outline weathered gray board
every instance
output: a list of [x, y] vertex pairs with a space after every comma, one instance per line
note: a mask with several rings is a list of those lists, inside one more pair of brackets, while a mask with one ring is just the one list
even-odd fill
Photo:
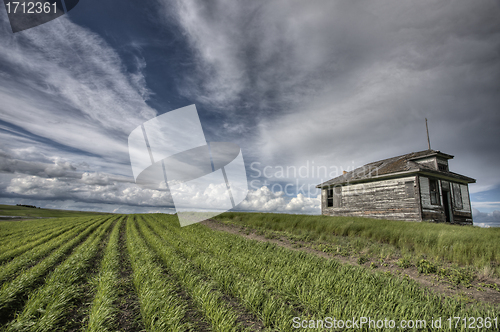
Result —
[[440, 180], [438, 182], [440, 199], [439, 204], [431, 204], [429, 182], [427, 177], [414, 175], [395, 179], [376, 181], [332, 187], [334, 189], [333, 206], [328, 207], [328, 191], [324, 187], [322, 191], [322, 214], [333, 216], [357, 216], [395, 220], [447, 222], [443, 204], [443, 187], [450, 192], [450, 203], [452, 207], [451, 222], [461, 224], [472, 224], [472, 218], [469, 194], [467, 185]]
[[327, 207], [327, 189], [322, 189], [322, 210], [324, 215], [339, 216], [358, 216], [396, 220], [404, 220], [413, 221], [420, 220], [420, 210], [415, 188], [415, 175], [401, 178], [347, 185], [342, 187], [340, 199], [340, 207]]

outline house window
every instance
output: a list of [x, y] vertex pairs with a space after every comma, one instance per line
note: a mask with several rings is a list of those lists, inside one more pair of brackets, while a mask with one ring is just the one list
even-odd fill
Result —
[[442, 164], [438, 164], [438, 168], [440, 172], [441, 171], [447, 172], [448, 170], [447, 166]]
[[336, 187], [328, 189], [327, 192], [327, 207], [331, 207], [336, 208], [341, 207], [342, 199], [342, 187], [340, 186], [336, 186]]
[[410, 182], [405, 182], [406, 196], [408, 198], [414, 198], [415, 194], [414, 187], [414, 182], [412, 181], [408, 181]]
[[327, 192], [327, 207], [333, 207], [333, 189], [328, 189]]
[[433, 205], [440, 205], [439, 192], [438, 180], [429, 179], [430, 198], [432, 206]]
[[460, 184], [456, 183], [454, 183], [452, 184], [453, 194], [453, 198], [454, 206], [456, 210], [462, 210], [463, 208], [462, 194], [461, 191]]

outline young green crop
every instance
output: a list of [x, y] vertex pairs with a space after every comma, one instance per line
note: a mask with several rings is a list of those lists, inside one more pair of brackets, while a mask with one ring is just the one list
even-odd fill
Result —
[[[163, 241], [167, 241], [182, 253], [186, 260], [190, 260], [196, 267], [211, 277], [226, 292], [240, 300], [242, 305], [250, 312], [259, 317], [265, 326], [284, 331], [290, 326], [290, 317], [296, 317], [301, 311], [296, 311], [292, 306], [280, 300], [280, 295], [273, 292], [258, 280], [249, 276], [233, 267], [230, 260], [223, 262], [199, 250], [200, 249], [196, 244], [199, 239], [193, 238], [189, 241], [183, 240], [181, 232], [177, 229], [167, 224], [160, 224], [167, 228], [162, 230], [159, 223], [153, 220], [147, 219], [148, 225], [160, 236]], [[217, 241], [216, 239], [211, 239], [207, 242], [212, 242]]]
[[25, 294], [52, 268], [71, 250], [79, 244], [93, 232], [98, 227], [106, 221], [104, 219], [89, 226], [81, 233], [77, 235], [75, 233], [74, 237], [44, 259], [30, 269], [23, 272], [13, 280], [3, 284], [0, 290], [0, 316], [7, 316], [9, 312], [22, 295]]
[[95, 225], [101, 222], [103, 219], [94, 220], [90, 219], [66, 233], [61, 235], [49, 242], [44, 243], [16, 257], [8, 263], [5, 263], [0, 271], [0, 282], [4, 283], [12, 278], [21, 270], [34, 264], [53, 250], [65, 244], [72, 239], [74, 239], [76, 235], [87, 228], [93, 230]]
[[92, 332], [105, 332], [114, 330], [116, 314], [118, 310], [116, 301], [119, 295], [119, 255], [118, 249], [119, 233], [125, 218], [121, 217], [116, 224], [110, 236], [109, 242], [104, 254], [97, 279], [98, 282], [96, 294], [92, 303], [87, 326], [85, 331]]
[[0, 222], [0, 240], [1, 244], [0, 248], [0, 252], [4, 252], [4, 247], [10, 246], [14, 243], [22, 244], [26, 243], [26, 237], [36, 236], [46, 231], [51, 231], [58, 227], [64, 226], [73, 223], [81, 222], [78, 220], [87, 220], [90, 218], [62, 218], [58, 219], [28, 220], [24, 221], [8, 222]]
[[133, 216], [128, 218], [126, 226], [127, 242], [127, 247], [133, 271], [133, 282], [139, 298], [142, 321], [148, 331], [160, 332], [169, 331], [174, 332], [193, 331], [195, 326], [191, 323], [185, 320], [188, 304], [178, 296], [179, 289], [175, 282], [166, 276], [155, 261], [155, 257], [150, 251], [140, 236]]
[[332, 260], [328, 260], [301, 252], [296, 252], [265, 243], [245, 240], [235, 235], [211, 231], [200, 225], [196, 225], [187, 230], [167, 226], [171, 237], [182, 242], [178, 244], [178, 249], [186, 254], [186, 258], [195, 262], [200, 269], [214, 272], [216, 266], [227, 274], [238, 272], [242, 275], [249, 276], [264, 283], [271, 293], [276, 292], [281, 300], [293, 303], [297, 309], [305, 311], [302, 315], [309, 313], [313, 317], [323, 317], [327, 315], [339, 318], [347, 318], [356, 316], [391, 317], [398, 319], [424, 318], [430, 320], [433, 315], [450, 316], [483, 316], [496, 317], [496, 312], [492, 309], [478, 309], [473, 306], [466, 308], [462, 303], [449, 298], [443, 299], [422, 289], [414, 282], [371, 272], [362, 268], [340, 264]]
[[37, 209], [26, 207], [21, 206], [5, 205], [0, 205], [0, 215], [15, 216], [41, 217], [48, 218], [58, 218], [69, 217], [74, 218], [83, 216], [88, 217], [97, 217], [101, 215], [111, 215], [108, 213], [97, 212], [79, 211], [65, 210], [51, 209], [41, 208]]
[[[140, 307], [140, 328], [149, 331], [194, 331], [202, 329], [217, 331], [245, 330], [241, 319], [252, 319], [269, 331], [292, 331], [293, 316], [303, 319], [321, 319], [325, 317], [350, 318], [365, 316], [375, 319], [427, 319], [434, 317], [498, 317], [498, 308], [482, 303], [477, 305], [430, 292], [415, 282], [361, 267], [341, 264], [334, 259], [323, 258], [300, 251], [291, 250], [269, 243], [248, 240], [240, 236], [212, 230], [200, 224], [179, 228], [177, 217], [165, 215], [132, 215], [119, 217], [112, 229], [113, 220], [103, 216], [93, 218], [55, 219], [33, 222], [21, 221], [33, 229], [24, 229], [18, 224], [7, 222], [7, 228], [0, 223], [0, 233], [10, 239], [1, 257], [12, 256], [0, 267], [0, 312], [2, 327], [8, 331], [55, 331], [79, 328], [88, 331], [114, 331], [121, 329], [124, 317], [136, 320], [134, 311], [119, 312], [125, 297], [137, 297]], [[300, 241], [320, 237], [327, 242], [332, 226], [327, 223], [318, 226], [301, 224], [303, 216], [291, 217], [287, 224], [280, 221], [283, 215], [265, 216], [266, 222], [276, 221], [280, 225], [289, 225], [289, 235]], [[359, 225], [349, 224], [336, 226], [347, 231], [347, 238], [353, 251], [378, 238]], [[466, 271], [437, 269], [441, 276], [462, 282], [469, 280]], [[130, 263], [133, 289], [121, 286], [129, 273], [121, 262], [125, 255]], [[412, 262], [424, 272], [433, 270], [426, 260]], [[262, 234], [273, 238], [276, 230], [262, 227]], [[99, 250], [103, 250], [102, 261], [97, 261]], [[73, 322], [71, 326], [63, 324], [65, 318]], [[441, 242], [430, 241], [426, 243], [431, 247]], [[94, 273], [90, 266], [99, 266], [99, 271]], [[403, 246], [404, 242], [384, 245]]]
[[111, 218], [103, 224], [94, 232], [62, 263], [49, 275], [43, 286], [39, 288], [31, 294], [21, 313], [17, 315], [16, 319], [8, 324], [6, 331], [10, 332], [47, 331], [47, 332], [57, 330], [57, 325], [67, 312], [69, 306], [81, 293], [81, 288], [80, 281], [85, 275], [86, 268], [90, 265], [92, 260], [97, 254], [99, 249], [99, 245], [103, 240], [107, 231], [112, 224], [115, 218]]
[[231, 308], [223, 299], [224, 295], [210, 279], [207, 275], [200, 273], [196, 273], [193, 265], [189, 262], [179, 257], [175, 249], [170, 246], [163, 240], [152, 233], [150, 229], [145, 227], [143, 219], [139, 224], [139, 229], [151, 247], [161, 259], [171, 274], [175, 275], [177, 280], [188, 293], [200, 308], [211, 325], [213, 330], [223, 332], [240, 331], [244, 329], [237, 321], [238, 313]]
[[75, 227], [75, 223], [73, 222], [71, 223], [67, 223], [62, 226], [48, 230], [39, 234], [31, 236], [27, 236], [22, 240], [13, 242], [8, 245], [3, 247], [4, 251], [0, 255], [0, 264], [5, 262], [23, 253], [60, 235], [64, 233], [69, 231]]

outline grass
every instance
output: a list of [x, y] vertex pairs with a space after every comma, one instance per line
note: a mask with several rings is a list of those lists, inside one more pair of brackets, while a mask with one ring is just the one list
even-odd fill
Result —
[[48, 218], [77, 217], [82, 216], [94, 216], [106, 214], [110, 213], [93, 212], [83, 211], [61, 210], [54, 209], [36, 208], [32, 208], [20, 206], [6, 205], [0, 205], [0, 216], [16, 216], [25, 217]]
[[436, 261], [454, 263], [466, 266], [473, 266], [479, 270], [488, 270], [498, 277], [500, 273], [500, 245], [498, 245], [500, 236], [500, 228], [492, 228], [486, 229], [469, 226], [464, 226], [418, 222], [410, 222], [348, 217], [311, 216], [261, 213], [249, 213], [227, 212], [216, 217], [215, 219], [253, 228], [262, 232], [275, 231], [287, 234], [292, 240], [303, 241], [320, 241], [328, 244], [346, 246], [352, 251], [371, 251], [382, 256], [389, 255], [397, 250], [403, 255], [410, 255], [416, 257], [429, 257]]

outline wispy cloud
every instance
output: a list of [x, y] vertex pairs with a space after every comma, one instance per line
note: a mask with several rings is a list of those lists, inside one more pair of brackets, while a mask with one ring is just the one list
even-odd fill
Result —
[[155, 116], [156, 112], [147, 105], [145, 101], [150, 94], [142, 74], [145, 64], [143, 60], [138, 59], [137, 70], [130, 73], [117, 53], [98, 35], [73, 23], [64, 17], [27, 31], [16, 34], [8, 33], [8, 24], [6, 16], [3, 11], [0, 15], [1, 34], [0, 41], [3, 46], [0, 51], [0, 60], [5, 70], [0, 79], [0, 91], [2, 120], [22, 128], [30, 132], [69, 146], [105, 156], [126, 157], [126, 145], [123, 139], [131, 130], [144, 121]]

